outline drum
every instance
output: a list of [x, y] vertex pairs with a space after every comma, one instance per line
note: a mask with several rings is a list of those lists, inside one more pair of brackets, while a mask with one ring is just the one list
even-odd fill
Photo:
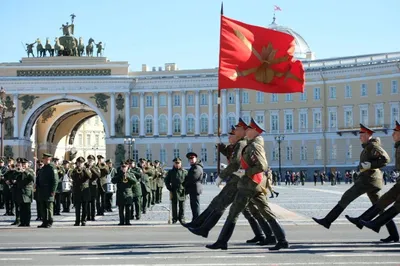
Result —
[[67, 181], [65, 182], [64, 180], [62, 183], [62, 192], [70, 192], [71, 190], [71, 182]]
[[106, 193], [114, 193], [115, 191], [115, 189], [114, 184], [110, 183], [105, 184], [107, 185], [106, 189]]

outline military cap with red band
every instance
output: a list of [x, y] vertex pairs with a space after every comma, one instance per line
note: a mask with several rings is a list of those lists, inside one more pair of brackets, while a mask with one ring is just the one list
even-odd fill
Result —
[[249, 126], [248, 127], [252, 129], [255, 129], [258, 133], [262, 134], [261, 133], [265, 131], [259, 124], [258, 126], [258, 123], [252, 118]]
[[244, 122], [242, 118], [239, 118], [239, 122], [238, 123], [235, 127], [242, 127], [246, 130], [248, 127], [248, 125]]
[[358, 133], [367, 133], [371, 135], [376, 132], [373, 131], [373, 130], [367, 127], [360, 123], [360, 132]]
[[392, 130], [396, 131], [400, 131], [400, 123], [397, 121], [395, 121], [395, 128]]

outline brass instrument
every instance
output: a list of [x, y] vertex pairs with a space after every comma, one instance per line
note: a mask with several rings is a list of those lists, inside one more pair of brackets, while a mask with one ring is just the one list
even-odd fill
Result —
[[83, 168], [81, 167], [76, 167], [74, 170], [77, 172], [75, 173], [81, 174], [83, 170]]
[[127, 175], [127, 172], [125, 172], [124, 175], [122, 182], [124, 183], [128, 183], [128, 179], [126, 175]]
[[99, 164], [98, 165], [98, 166], [100, 169], [101, 170], [106, 168], [106, 163], [101, 163]]

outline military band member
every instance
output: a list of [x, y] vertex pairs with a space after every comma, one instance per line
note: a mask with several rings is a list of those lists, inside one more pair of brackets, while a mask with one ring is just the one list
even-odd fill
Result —
[[4, 180], [4, 175], [7, 170], [7, 166], [6, 168], [4, 158], [0, 158], [0, 209], [4, 209], [5, 204], [4, 199]]
[[53, 223], [53, 213], [55, 192], [56, 192], [58, 181], [58, 171], [54, 165], [51, 162], [52, 155], [48, 153], [44, 153], [42, 159], [44, 165], [39, 172], [39, 176], [37, 180], [38, 199], [40, 202], [42, 218], [42, 224], [37, 227], [39, 228], [50, 228]]
[[119, 213], [120, 223], [117, 225], [131, 225], [130, 221], [131, 213], [131, 209], [133, 201], [133, 197], [132, 186], [136, 183], [138, 183], [137, 179], [134, 176], [128, 169], [128, 163], [124, 162], [121, 162], [120, 168], [117, 173], [112, 180], [112, 183], [117, 185], [116, 203], [119, 209]]
[[156, 188], [155, 203], [160, 204], [158, 203], [162, 203], [162, 192], [164, 185], [164, 171], [160, 164], [160, 161], [156, 160], [154, 161], [154, 165], [156, 173]]
[[[389, 190], [370, 208], [366, 211], [359, 217], [350, 217], [346, 215], [347, 219], [361, 229], [364, 225], [369, 228], [373, 229], [375, 231], [379, 232], [380, 227], [386, 224], [389, 232], [389, 237], [381, 240], [381, 241], [387, 243], [392, 242], [399, 242], [399, 235], [396, 226], [393, 222], [392, 219], [397, 215], [400, 210], [400, 179], [398, 179], [394, 186]], [[400, 125], [397, 120], [392, 136], [395, 143], [394, 145], [396, 150], [395, 153], [395, 169], [400, 172]], [[396, 203], [390, 208], [374, 220], [372, 222], [371, 220], [387, 207], [393, 203], [394, 202]]]
[[198, 158], [197, 154], [193, 152], [186, 153], [186, 158], [188, 159], [191, 166], [186, 177], [185, 182], [185, 193], [189, 195], [190, 201], [190, 205], [192, 212], [192, 221], [198, 217], [200, 213], [200, 196], [202, 193], [203, 186], [202, 188], [203, 166], [202, 162]]
[[[379, 199], [379, 192], [382, 188], [383, 184], [381, 168], [385, 166], [389, 163], [390, 159], [386, 151], [381, 146], [379, 138], [372, 138], [374, 131], [365, 126], [360, 123], [360, 129], [359, 136], [363, 149], [360, 155], [360, 165], [359, 163], [360, 172], [358, 179], [354, 182], [353, 186], [344, 193], [336, 206], [322, 219], [313, 218], [314, 221], [328, 229], [330, 228], [332, 221], [333, 223], [350, 203], [367, 192], [367, 194], [372, 204], [375, 204]], [[387, 226], [389, 234], [393, 233], [393, 227], [396, 228], [392, 220]]]
[[52, 161], [56, 168], [58, 172], [58, 176], [59, 178], [56, 191], [54, 205], [54, 215], [60, 215], [61, 209], [61, 203], [62, 185], [62, 180], [65, 173], [64, 174], [64, 169], [60, 166], [59, 162], [59, 158], [53, 158], [53, 160]]
[[183, 224], [185, 221], [185, 202], [186, 196], [184, 183], [187, 175], [187, 171], [182, 168], [182, 163], [181, 159], [177, 157], [173, 161], [174, 164], [171, 170], [169, 170], [165, 178], [166, 187], [170, 192], [170, 198], [172, 205], [172, 223], [176, 223], [179, 219]]
[[[108, 184], [112, 184], [111, 181], [111, 180], [115, 175], [117, 171], [116, 168], [113, 167], [113, 162], [110, 160], [112, 159], [107, 159], [106, 162], [107, 166], [109, 170], [109, 174], [107, 176], [107, 182], [106, 187]], [[108, 212], [112, 212], [112, 199], [115, 189], [111, 191], [106, 191], [105, 196], [105, 210]]]
[[21, 158], [21, 171], [17, 174], [16, 181], [16, 201], [18, 202], [20, 211], [20, 222], [19, 227], [29, 227], [31, 218], [31, 205], [33, 198], [33, 185], [35, 174], [33, 170], [28, 167], [28, 160], [24, 158]]
[[133, 198], [133, 203], [131, 211], [131, 215], [130, 219], [132, 219], [136, 218], [136, 220], [140, 220], [142, 211], [142, 187], [141, 183], [142, 177], [142, 172], [141, 168], [137, 167], [135, 162], [131, 159], [130, 158], [127, 162], [129, 166], [129, 170], [131, 174], [135, 176], [135, 177], [138, 182], [133, 184], [132, 188]]
[[95, 212], [96, 202], [98, 191], [98, 178], [100, 178], [101, 173], [99, 168], [95, 165], [95, 158], [92, 154], [87, 157], [87, 162], [85, 165], [86, 168], [90, 170], [91, 174], [90, 183], [89, 182], [90, 194], [90, 198], [88, 210], [88, 215], [87, 219], [91, 221], [95, 221]]
[[151, 193], [151, 205], [155, 205], [156, 201], [156, 197], [157, 183], [157, 173], [155, 168], [152, 162], [150, 161], [148, 161], [148, 167], [153, 169], [153, 175], [151, 176], [149, 176], [150, 181]]
[[64, 213], [68, 213], [70, 212], [71, 198], [72, 192], [71, 188], [72, 184], [71, 173], [72, 169], [70, 167], [70, 161], [66, 160], [63, 160], [63, 163], [61, 167], [62, 169], [60, 172], [64, 175], [60, 176], [60, 177], [62, 185], [62, 189], [61, 200], [63, 208], [62, 212]]
[[98, 162], [97, 165], [98, 169], [100, 169], [100, 176], [98, 180], [98, 191], [96, 202], [97, 215], [104, 215], [105, 207], [105, 197], [107, 186], [107, 175], [108, 175], [110, 171], [107, 165], [104, 161], [104, 157], [101, 155], [97, 155]]
[[4, 186], [3, 190], [4, 196], [5, 206], [6, 212], [4, 215], [12, 216], [16, 215], [14, 213], [14, 203], [12, 199], [12, 185], [11, 181], [15, 171], [14, 159], [10, 157], [7, 160], [7, 170], [4, 174]]
[[76, 164], [75, 168], [71, 171], [72, 187], [73, 199], [75, 211], [75, 222], [74, 226], [79, 226], [80, 224], [85, 227], [87, 219], [88, 203], [91, 198], [90, 192], [91, 193], [89, 185], [90, 179], [92, 175], [91, 171], [83, 165], [85, 161], [84, 157], [80, 157], [76, 159], [75, 165]]
[[140, 160], [139, 158], [139, 167], [141, 168], [142, 172], [141, 184], [142, 198], [142, 213], [146, 215], [147, 209], [149, 206], [150, 208], [151, 192], [151, 188], [150, 184], [149, 173], [152, 177], [153, 173], [153, 170], [148, 167], [146, 159], [141, 158]]
[[16, 161], [16, 168], [14, 172], [13, 170], [13, 174], [8, 176], [8, 179], [11, 184], [11, 189], [12, 197], [15, 207], [15, 221], [10, 225], [20, 225], [20, 202], [18, 196], [17, 180], [21, 175], [23, 170], [22, 167], [23, 158], [17, 158]]
[[34, 200], [36, 201], [36, 205], [37, 215], [36, 221], [38, 221], [42, 220], [42, 215], [41, 213], [42, 209], [40, 205], [40, 201], [38, 199], [38, 193], [37, 184], [39, 176], [39, 173], [42, 168], [44, 165], [42, 161], [41, 160], [37, 160], [37, 165], [35, 182], [34, 187]]
[[285, 234], [283, 230], [269, 206], [265, 196], [266, 190], [261, 184], [266, 181], [264, 173], [268, 169], [268, 164], [266, 158], [263, 138], [260, 134], [265, 131], [252, 119], [248, 129], [246, 131], [246, 136], [248, 140], [247, 146], [243, 147], [241, 159], [241, 167], [245, 170], [236, 174], [242, 175], [238, 183], [238, 190], [233, 203], [231, 207], [226, 221], [217, 241], [214, 244], [205, 246], [210, 249], [221, 249], [225, 250], [229, 247], [227, 244], [233, 233], [238, 216], [246, 207], [250, 200], [255, 204], [260, 213], [268, 222], [278, 242], [275, 246], [270, 248], [270, 250], [277, 250], [289, 247]]

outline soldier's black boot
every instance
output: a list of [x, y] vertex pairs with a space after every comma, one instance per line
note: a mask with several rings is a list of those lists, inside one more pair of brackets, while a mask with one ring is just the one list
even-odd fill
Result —
[[222, 215], [222, 213], [214, 211], [208, 217], [202, 224], [200, 227], [189, 227], [188, 230], [194, 234], [199, 235], [205, 238], [207, 238], [210, 230], [214, 227], [221, 217]]
[[187, 228], [192, 227], [190, 228], [200, 227], [211, 214], [213, 212], [211, 208], [209, 207], [201, 213], [197, 218], [192, 221], [188, 223], [181, 223], [182, 225], [183, 226]]
[[254, 243], [261, 242], [265, 240], [265, 236], [262, 230], [260, 225], [256, 219], [252, 217], [253, 218], [248, 219], [248, 221], [255, 236], [251, 239], [247, 240], [246, 243]]
[[289, 244], [287, 240], [286, 239], [285, 233], [282, 227], [276, 219], [272, 219], [274, 220], [268, 220], [268, 224], [269, 223], [274, 234], [277, 240], [277, 244], [273, 247], [269, 248], [270, 251], [279, 250], [285, 248], [289, 248]]
[[272, 230], [267, 220], [263, 219], [262, 220], [258, 219], [258, 221], [265, 235], [266, 236], [264, 240], [257, 243], [257, 245], [261, 245], [261, 246], [265, 245], [269, 245], [276, 244], [277, 242], [275, 237], [272, 232]]
[[313, 217], [312, 218], [314, 221], [328, 229], [330, 228], [332, 222], [335, 221], [344, 210], [344, 208], [339, 205], [336, 205], [326, 216], [325, 218], [320, 219]]
[[279, 195], [279, 193], [278, 192], [274, 192], [276, 197], [280, 196]]
[[360, 222], [360, 220], [369, 221], [373, 219], [374, 217], [378, 215], [381, 210], [374, 205], [368, 209], [361, 215], [358, 217], [351, 217], [347, 215], [344, 216], [349, 220], [349, 221], [355, 225], [360, 229], [364, 228], [363, 227], [363, 226]]
[[396, 225], [393, 220], [390, 220], [386, 225], [387, 229], [389, 233], [389, 237], [388, 237], [384, 239], [380, 239], [381, 242], [386, 243], [395, 242], [399, 242], [399, 234]]
[[380, 215], [375, 219], [371, 221], [368, 221], [360, 220], [360, 223], [366, 227], [378, 233], [379, 233], [381, 227], [386, 224], [390, 221], [399, 213], [396, 209], [396, 208], [392, 206], [392, 207]]
[[215, 250], [217, 249], [226, 250], [228, 249], [228, 245], [227, 244], [229, 240], [233, 233], [235, 227], [235, 223], [231, 221], [226, 221], [222, 229], [218, 239], [215, 243], [210, 245], [206, 245], [206, 248]]
[[131, 206], [132, 205], [125, 205], [125, 225], [131, 225], [130, 220], [131, 210], [130, 212]]

